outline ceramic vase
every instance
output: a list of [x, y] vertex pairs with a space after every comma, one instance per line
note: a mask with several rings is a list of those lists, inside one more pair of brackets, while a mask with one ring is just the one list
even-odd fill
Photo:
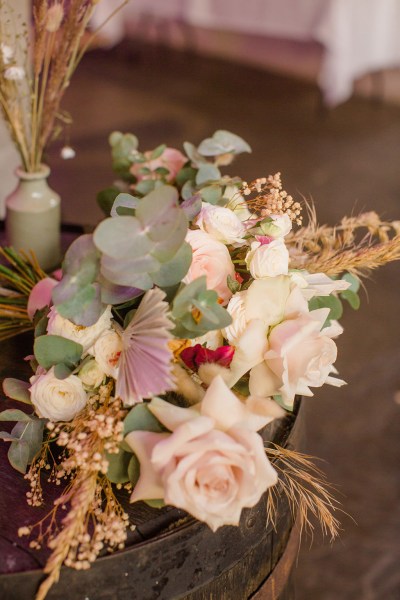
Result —
[[60, 196], [48, 186], [47, 179], [51, 171], [48, 166], [42, 165], [39, 171], [32, 173], [26, 172], [19, 167], [16, 171], [18, 182], [17, 187], [6, 199], [6, 230], [7, 244], [13, 246], [15, 250], [33, 251], [35, 254], [42, 269], [49, 270], [55, 267], [59, 264], [61, 257], [61, 203]]

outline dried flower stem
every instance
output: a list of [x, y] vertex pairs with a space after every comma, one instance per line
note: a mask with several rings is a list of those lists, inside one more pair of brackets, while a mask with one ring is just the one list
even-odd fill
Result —
[[308, 514], [313, 514], [319, 521], [323, 534], [330, 534], [331, 542], [337, 537], [340, 529], [339, 521], [333, 516], [333, 512], [338, 509], [338, 503], [329, 491], [325, 476], [313, 463], [311, 457], [275, 444], [266, 449], [267, 454], [278, 473], [279, 477], [278, 484], [268, 490], [267, 510], [268, 518], [275, 527], [277, 515], [277, 507], [276, 498], [283, 493], [287, 498], [293, 515], [298, 516], [300, 523], [300, 532], [307, 531], [312, 534], [314, 527]]

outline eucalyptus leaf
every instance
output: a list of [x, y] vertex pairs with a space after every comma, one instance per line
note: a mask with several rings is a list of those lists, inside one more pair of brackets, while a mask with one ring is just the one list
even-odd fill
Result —
[[222, 192], [223, 188], [219, 185], [215, 184], [214, 185], [203, 187], [199, 192], [203, 201], [213, 205], [215, 205], [221, 200], [222, 196]]
[[188, 166], [184, 166], [178, 173], [176, 177], [176, 182], [179, 187], [182, 187], [185, 183], [189, 181], [194, 182], [196, 176], [197, 170], [192, 167]]
[[106, 453], [106, 457], [109, 464], [107, 472], [107, 476], [109, 480], [113, 483], [124, 483], [129, 481], [128, 470], [129, 464], [132, 458], [132, 454], [125, 451], [120, 448], [118, 453]]
[[13, 428], [11, 433], [19, 438], [20, 441], [25, 442], [28, 446], [29, 451], [28, 456], [28, 464], [30, 464], [34, 458], [39, 452], [41, 448], [43, 440], [43, 435], [45, 420], [34, 417], [28, 423], [18, 422]]
[[21, 473], [25, 475], [28, 464], [29, 458], [29, 453], [30, 453], [28, 444], [24, 441], [17, 440], [12, 442], [8, 451], [8, 459], [12, 467]]
[[59, 363], [55, 365], [54, 370], [54, 374], [56, 378], [61, 380], [65, 379], [71, 375], [72, 371], [72, 369], [65, 364], [63, 363]]
[[99, 206], [105, 215], [106, 217], [110, 216], [111, 211], [115, 200], [120, 193], [120, 191], [117, 187], [109, 187], [103, 190], [98, 193], [96, 199]]
[[198, 152], [202, 155], [207, 156], [216, 156], [228, 153], [237, 154], [245, 152], [251, 152], [251, 149], [247, 142], [237, 135], [225, 130], [218, 130], [213, 135], [213, 136], [202, 141], [198, 148]]
[[133, 454], [129, 463], [127, 472], [130, 483], [134, 486], [135, 486], [139, 479], [140, 475], [140, 464], [136, 456]]
[[151, 160], [155, 160], [161, 156], [163, 154], [167, 147], [166, 144], [162, 144], [152, 151], [151, 156]]
[[202, 199], [199, 193], [183, 201], [180, 206], [183, 211], [184, 211], [186, 216], [189, 221], [193, 221], [194, 218], [200, 213], [202, 206]]
[[37, 338], [34, 343], [34, 353], [37, 360], [40, 365], [47, 370], [53, 366], [62, 363], [70, 367], [74, 367], [82, 357], [83, 349], [82, 345], [61, 336], [53, 335], [45, 335]]
[[155, 285], [163, 288], [166, 287], [170, 287], [180, 282], [185, 276], [188, 271], [192, 261], [192, 247], [186, 242], [184, 242], [179, 250], [171, 260], [161, 265], [161, 267], [157, 273], [150, 274]]
[[27, 382], [23, 381], [13, 378], [6, 378], [3, 382], [3, 392], [7, 397], [29, 405], [31, 404], [30, 394], [29, 390], [30, 384]]
[[196, 176], [196, 186], [200, 186], [208, 182], [220, 180], [221, 176], [219, 169], [215, 165], [208, 163], [201, 165]]
[[361, 303], [360, 298], [357, 293], [353, 291], [352, 291], [350, 287], [348, 290], [343, 291], [340, 295], [342, 299], [346, 300], [349, 304], [354, 310], [358, 310], [360, 306]]
[[343, 307], [341, 302], [339, 298], [330, 294], [329, 296], [320, 296], [312, 298], [309, 302], [309, 310], [315, 310], [321, 308], [329, 308], [330, 310], [327, 321], [335, 320], [339, 320], [343, 313]]
[[139, 199], [127, 193], [119, 193], [115, 198], [110, 213], [109, 213], [111, 217], [122, 216], [126, 215], [130, 216], [134, 216], [135, 210], [139, 202]]
[[18, 409], [8, 409], [0, 412], [0, 421], [6, 421], [28, 422], [32, 421], [32, 417], [29, 415]]
[[347, 291], [351, 291], [355, 293], [359, 292], [360, 284], [360, 279], [356, 276], [351, 273], [348, 272], [343, 275], [342, 280], [349, 282], [351, 284]]
[[110, 135], [109, 140], [112, 150], [113, 169], [117, 172], [122, 174], [129, 170], [135, 159], [137, 153], [138, 143], [137, 137], [132, 134], [123, 134], [120, 132], [114, 132]]
[[141, 403], [134, 406], [127, 415], [124, 420], [124, 436], [133, 431], [148, 431], [158, 433], [165, 431], [162, 426], [153, 414], [149, 410], [146, 403]]
[[191, 181], [186, 181], [184, 185], [182, 186], [181, 193], [183, 200], [190, 200], [195, 194], [195, 187], [194, 183], [190, 180]]
[[152, 179], [144, 179], [135, 185], [135, 190], [138, 192], [144, 196], [145, 196], [150, 193], [155, 189], [155, 181]]
[[14, 442], [14, 441], [18, 442], [19, 440], [19, 438], [7, 432], [1, 431], [0, 432], [0, 439], [7, 442]]
[[199, 168], [201, 165], [207, 163], [206, 159], [199, 153], [197, 149], [192, 143], [188, 142], [184, 142], [183, 146], [185, 151], [191, 162], [193, 167]]

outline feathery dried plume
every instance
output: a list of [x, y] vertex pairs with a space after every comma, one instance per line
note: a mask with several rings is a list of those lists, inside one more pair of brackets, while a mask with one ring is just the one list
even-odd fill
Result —
[[316, 218], [315, 209], [312, 205], [308, 205], [309, 224], [288, 235], [286, 241], [291, 250], [291, 260], [290, 267], [304, 269], [312, 273], [322, 272], [331, 276], [339, 275], [346, 270], [358, 275], [367, 275], [369, 271], [392, 261], [400, 259], [400, 223], [396, 221], [390, 222], [382, 221], [376, 213], [371, 211], [354, 217], [344, 217], [340, 223], [333, 227], [325, 226], [318, 226]]
[[340, 530], [340, 522], [333, 516], [334, 511], [339, 510], [338, 503], [327, 488], [332, 487], [327, 484], [325, 476], [313, 463], [311, 457], [296, 451], [273, 444], [265, 450], [271, 462], [278, 473], [279, 479], [277, 485], [268, 489], [267, 508], [268, 520], [275, 526], [277, 514], [276, 498], [283, 493], [287, 497], [293, 516], [299, 517], [300, 535], [304, 530], [312, 535], [314, 527], [309, 514], [313, 514], [319, 522], [324, 535], [329, 534], [332, 542], [338, 535]]

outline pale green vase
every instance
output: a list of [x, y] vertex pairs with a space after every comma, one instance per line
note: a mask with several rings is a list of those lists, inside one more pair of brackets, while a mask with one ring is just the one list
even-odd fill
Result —
[[49, 166], [43, 165], [38, 172], [28, 173], [19, 168], [15, 171], [19, 181], [15, 190], [6, 199], [6, 235], [8, 245], [13, 246], [15, 250], [33, 251], [36, 256], [41, 267], [45, 270], [50, 270], [59, 264], [61, 257], [61, 200], [59, 195], [48, 186], [47, 179], [50, 173]]

